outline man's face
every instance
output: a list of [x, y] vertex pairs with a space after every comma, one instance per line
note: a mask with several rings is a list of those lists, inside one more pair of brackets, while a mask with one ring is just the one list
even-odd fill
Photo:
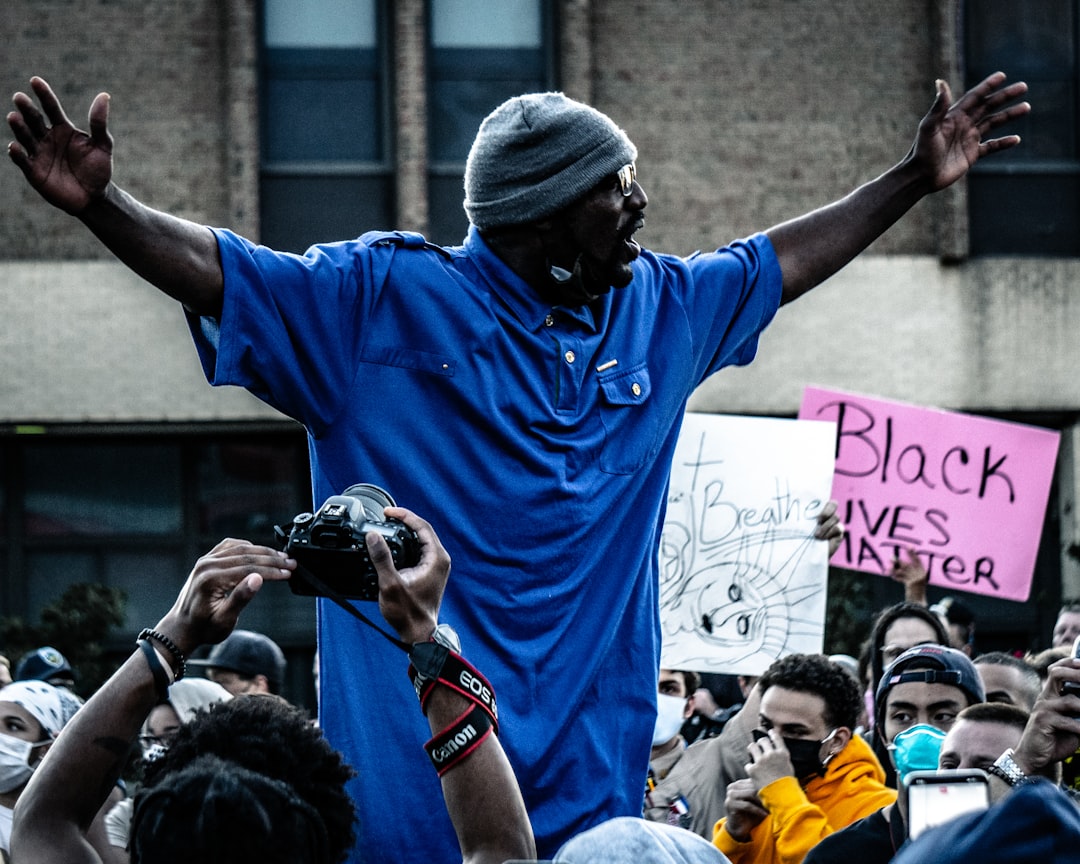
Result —
[[992, 702], [1012, 704], [1030, 712], [1039, 694], [1039, 689], [1018, 669], [1007, 665], [992, 663], [984, 663], [975, 665], [985, 690], [986, 702]]
[[686, 698], [690, 695], [686, 691], [685, 680], [683, 675], [679, 672], [673, 670], [661, 669], [659, 674], [658, 685], [658, 693], [665, 695], [682, 698]]
[[763, 730], [777, 729], [781, 737], [795, 739], [820, 741], [827, 737], [832, 730], [825, 720], [826, 704], [824, 699], [816, 694], [793, 690], [781, 686], [775, 685], [768, 688], [762, 696], [759, 711], [759, 725]]
[[553, 262], [571, 270], [577, 257], [581, 255], [587, 286], [595, 293], [605, 293], [610, 287], [625, 288], [633, 278], [630, 263], [640, 255], [640, 248], [632, 235], [644, 225], [644, 212], [648, 199], [642, 187], [635, 181], [629, 196], [624, 196], [617, 175], [612, 175], [562, 212], [561, 217], [565, 229], [560, 260]]
[[902, 617], [895, 620], [885, 631], [881, 649], [883, 668], [886, 668], [906, 650], [919, 644], [934, 643], [938, 642], [938, 637], [933, 627], [925, 620], [915, 617]]
[[221, 686], [234, 696], [252, 693], [267, 692], [259, 684], [260, 675], [253, 678], [246, 678], [234, 671], [213, 667], [209, 667], [206, 674], [208, 678]]
[[884, 738], [890, 744], [899, 733], [914, 725], [927, 724], [946, 732], [950, 730], [959, 712], [968, 705], [968, 700], [961, 688], [941, 683], [907, 682], [893, 686], [886, 698], [883, 725]]
[[939, 770], [976, 768], [986, 771], [1007, 748], [1016, 748], [1022, 735], [1021, 730], [1006, 723], [961, 719], [954, 724], [943, 742], [939, 762]]
[[1053, 631], [1052, 647], [1066, 647], [1071, 648], [1075, 640], [1080, 634], [1080, 611], [1063, 611], [1059, 615]]

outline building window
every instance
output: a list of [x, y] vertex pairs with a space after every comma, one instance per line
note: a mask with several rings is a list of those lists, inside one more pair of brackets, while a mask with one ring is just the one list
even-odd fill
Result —
[[[85, 431], [0, 437], [0, 614], [16, 616], [32, 623], [74, 583], [97, 583], [125, 591], [125, 621], [110, 647], [119, 659], [125, 658], [137, 631], [153, 624], [170, 608], [196, 560], [227, 536], [278, 547], [273, 526], [288, 525], [297, 513], [311, 509], [309, 468], [304, 433], [291, 425], [285, 429], [216, 434], [98, 434]], [[314, 604], [311, 598], [293, 596], [286, 583], [265, 583], [258, 599], [243, 612], [242, 626], [268, 634], [290, 654], [306, 658], [288, 673], [296, 676], [297, 696], [303, 693], [315, 640]]]
[[555, 88], [554, 25], [553, 3], [546, 0], [504, 0], [496, 5], [484, 0], [431, 0], [429, 7], [429, 188], [430, 238], [442, 244], [460, 243], [469, 225], [462, 206], [464, 166], [474, 135], [484, 117], [505, 99], [522, 93], [548, 90]]
[[386, 69], [383, 4], [377, 0], [264, 0], [262, 21], [260, 222], [262, 243], [275, 248], [301, 252], [313, 243], [350, 239], [372, 228], [391, 224], [393, 209], [388, 87]]
[[964, 57], [968, 87], [995, 71], [1004, 70], [1012, 81], [1026, 80], [1033, 111], [1027, 118], [993, 134], [1021, 134], [1021, 146], [979, 162], [969, 175], [970, 242], [972, 255], [1009, 254], [1055, 256], [1080, 256], [1080, 166], [1078, 60], [1080, 41], [1077, 0], [981, 0], [964, 4]]

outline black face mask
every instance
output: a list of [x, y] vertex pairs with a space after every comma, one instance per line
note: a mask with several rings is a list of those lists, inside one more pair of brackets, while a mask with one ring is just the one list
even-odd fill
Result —
[[[826, 765], [821, 759], [819, 754], [823, 745], [835, 735], [835, 730], [825, 738], [819, 741], [801, 739], [781, 738], [788, 750], [795, 777], [802, 786], [817, 776], [824, 776], [826, 769]], [[768, 736], [763, 730], [755, 729], [752, 733], [755, 741]]]
[[579, 255], [575, 261], [572, 273], [554, 265], [549, 268], [548, 281], [546, 288], [550, 300], [569, 306], [581, 306], [589, 303], [610, 290], [610, 286], [601, 286], [588, 269], [583, 264], [583, 256]]

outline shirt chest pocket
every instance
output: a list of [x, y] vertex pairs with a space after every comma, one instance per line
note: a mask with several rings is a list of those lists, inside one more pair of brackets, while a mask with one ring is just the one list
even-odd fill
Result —
[[599, 374], [598, 383], [600, 390], [599, 411], [604, 429], [604, 440], [601, 450], [599, 467], [604, 472], [614, 474], [631, 474], [650, 462], [656, 454], [659, 420], [652, 395], [652, 386], [647, 364], [641, 363], [630, 368], [616, 369]]

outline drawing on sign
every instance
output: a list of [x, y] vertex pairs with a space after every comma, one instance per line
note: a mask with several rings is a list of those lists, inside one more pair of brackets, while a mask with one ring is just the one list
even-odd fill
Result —
[[[731, 429], [710, 433], [727, 444], [721, 452], [741, 454], [734, 462], [715, 457], [718, 441], [707, 442], [707, 431], [692, 426], [684, 431], [675, 459], [660, 552], [660, 598], [665, 667], [758, 674], [773, 660], [788, 653], [821, 651], [827, 568], [823, 546], [811, 536], [824, 499], [799, 477], [797, 488], [783, 466], [747, 453], [745, 447], [730, 446]], [[831, 424], [810, 424], [828, 427], [822, 441], [818, 485], [828, 489], [832, 447]], [[781, 423], [783, 432], [792, 432], [791, 422], [752, 418], [726, 418], [763, 424]], [[814, 460], [799, 451], [796, 473]], [[766, 446], [764, 452], [784, 453], [786, 449]], [[753, 425], [751, 437], [760, 438], [761, 426]]]

